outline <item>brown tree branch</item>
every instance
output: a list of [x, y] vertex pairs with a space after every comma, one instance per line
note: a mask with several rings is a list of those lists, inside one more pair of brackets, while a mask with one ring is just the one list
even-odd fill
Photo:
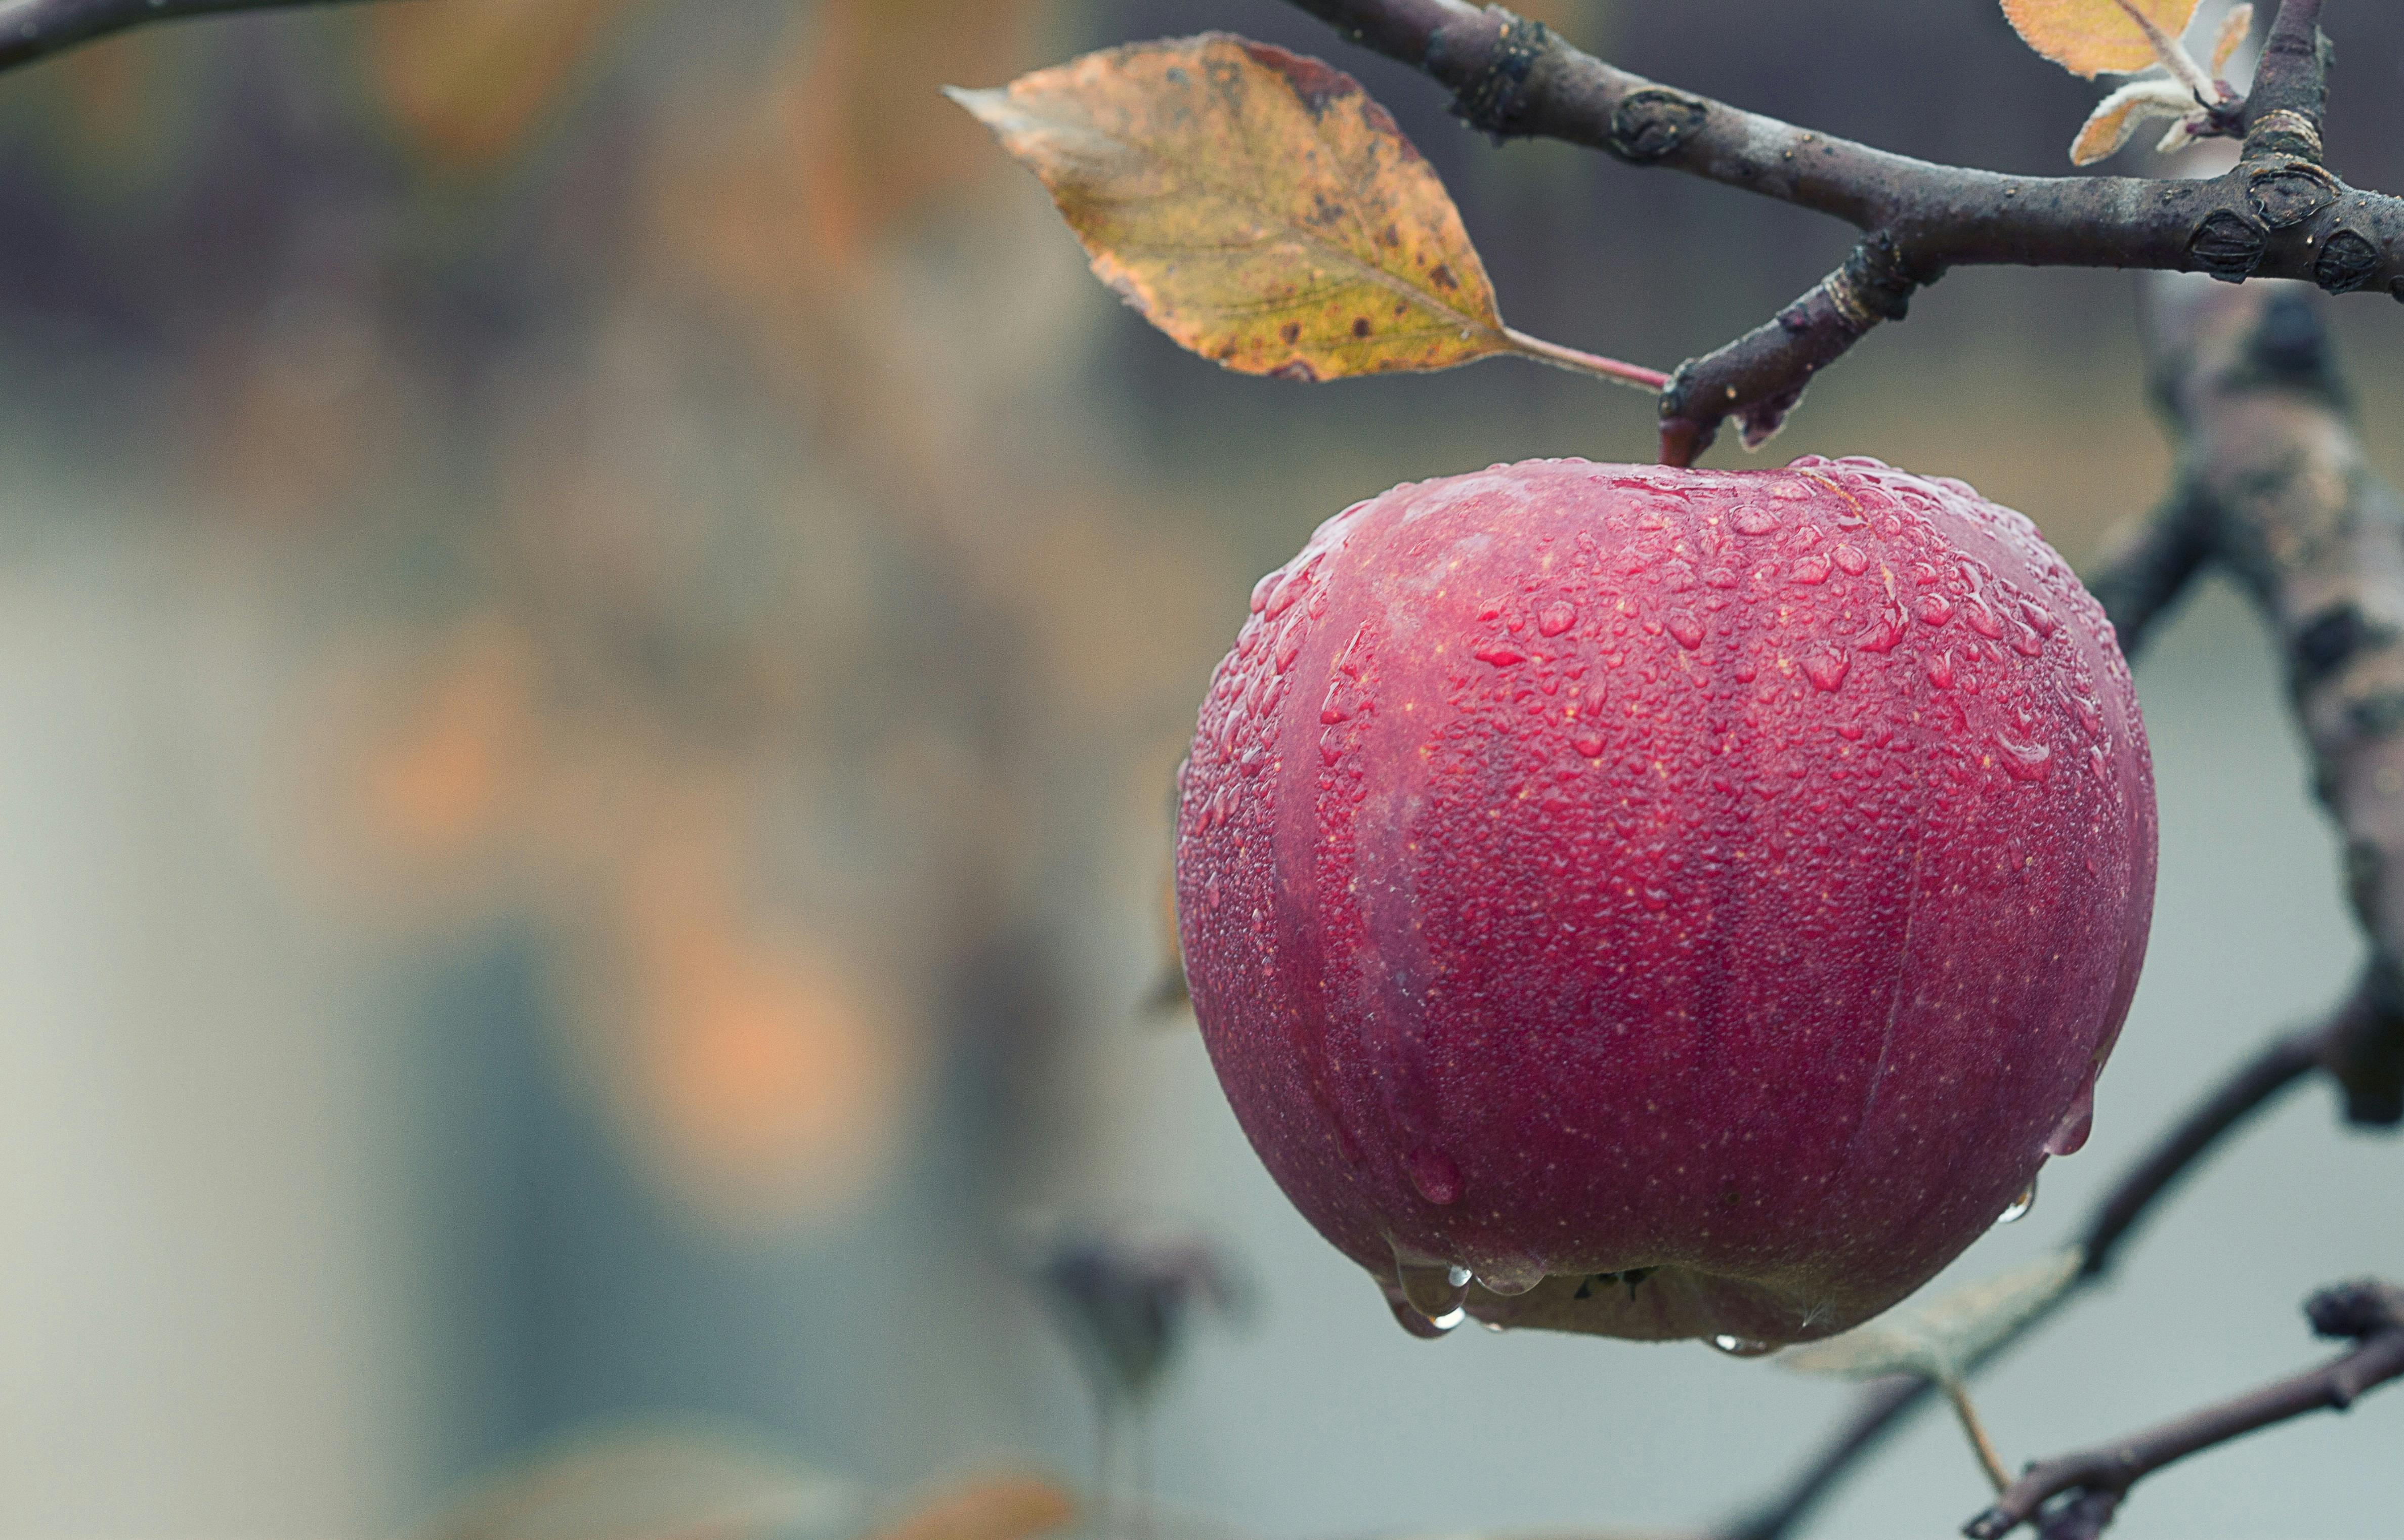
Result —
[[2317, 35], [2318, 0], [2285, 0], [2246, 118], [2246, 153], [2235, 168], [2211, 180], [2094, 177], [2029, 178], [1924, 162], [1759, 116], [1624, 72], [1497, 6], [1481, 10], [1462, 0], [1292, 0], [1356, 41], [1423, 71], [1452, 90], [1461, 117], [1496, 136], [1543, 135], [1600, 148], [1633, 164], [1667, 167], [1844, 218], [1866, 233], [1851, 259], [1762, 328], [1680, 368], [1660, 396], [1665, 461], [1686, 464], [1733, 418], [1751, 445], [1775, 431], [1812, 377], [1881, 321], [1903, 318], [1912, 293], [1958, 264], [2061, 265], [2202, 272], [2232, 282], [2254, 276], [2303, 278], [2335, 293], [2374, 286], [2404, 296], [2404, 200], [2348, 188], [2321, 167], [2320, 121], [2325, 63]]
[[1973, 1540], [1997, 1540], [2025, 1523], [2036, 1522], [2045, 1540], [2094, 1540], [2134, 1483], [2180, 1459], [2278, 1422], [2321, 1409], [2346, 1410], [2361, 1393], [2404, 1376], [2404, 1288], [2374, 1281], [2325, 1289], [2305, 1306], [2317, 1335], [2353, 1339], [2354, 1349], [2327, 1364], [2130, 1436], [2034, 1465], [1962, 1532]]
[[110, 35], [154, 22], [300, 6], [347, 3], [343, 0], [0, 0], [0, 72], [20, 67]]

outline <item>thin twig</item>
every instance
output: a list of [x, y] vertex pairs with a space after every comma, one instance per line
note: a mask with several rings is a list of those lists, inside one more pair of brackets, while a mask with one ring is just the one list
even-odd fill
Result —
[[2373, 1281], [2322, 1291], [2306, 1307], [2319, 1335], [2354, 1339], [2352, 1351], [2316, 1367], [2137, 1434], [2034, 1465], [1962, 1532], [1973, 1540], [1998, 1540], [2022, 1524], [2040, 1519], [2048, 1540], [2101, 1533], [2086, 1513], [2063, 1512], [2064, 1524], [2055, 1524], [2046, 1506], [2067, 1494], [2109, 1500], [2102, 1506], [2105, 1519], [2137, 1480], [2181, 1459], [2283, 1421], [2322, 1409], [2344, 1410], [2365, 1392], [2404, 1376], [2404, 1289]]
[[1499, 136], [1543, 134], [1602, 149], [1629, 163], [1674, 169], [1843, 218], [1866, 233], [1853, 257], [1761, 329], [1681, 367], [1661, 394], [1663, 458], [1685, 464], [1732, 418], [1754, 444], [1776, 430], [1812, 377], [1883, 320], [1902, 319], [1912, 293], [1953, 266], [1992, 263], [2200, 271], [2223, 278], [2297, 277], [2335, 291], [2404, 285], [2404, 200], [2348, 188], [2319, 167], [2324, 62], [2317, 45], [2318, 0], [2285, 0], [2249, 114], [2245, 159], [2218, 178], [2021, 177], [1922, 161], [1795, 126], [1640, 77], [1575, 49], [1538, 23], [1460, 0], [1291, 0], [1355, 40], [1424, 72], [1455, 91], [1456, 108], [1472, 125]]
[[0, 0], [0, 72], [20, 67], [107, 35], [151, 23], [249, 11], [349, 3], [345, 0]]
[[[2080, 1233], [2088, 1258], [2079, 1277], [2052, 1305], [1997, 1345], [1989, 1358], [2009, 1347], [2062, 1305], [2101, 1280], [2142, 1220], [2229, 1134], [2275, 1100], [2319, 1063], [2341, 1037], [2351, 1016], [2343, 1009], [2312, 1029], [2281, 1037], [2243, 1063], [2172, 1127], [2099, 1202]], [[1778, 1540], [1792, 1533], [1826, 1494], [1934, 1392], [1932, 1383], [1917, 1377], [1899, 1377], [1872, 1385], [1852, 1415], [1817, 1458], [1768, 1505], [1723, 1532], [1723, 1540]]]
[[1943, 1388], [1964, 1431], [1995, 1490], [2001, 1494], [2010, 1487], [2012, 1479], [1981, 1419], [1964, 1381], [1955, 1379], [1945, 1384]]

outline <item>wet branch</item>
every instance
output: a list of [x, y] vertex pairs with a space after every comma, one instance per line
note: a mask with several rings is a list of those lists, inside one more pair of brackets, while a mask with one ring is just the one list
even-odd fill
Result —
[[2218, 178], [2020, 177], [1923, 161], [1795, 126], [1640, 77], [1577, 49], [1539, 23], [1459, 0], [1291, 0], [1355, 41], [1422, 71], [1453, 91], [1459, 115], [1495, 136], [1543, 135], [1599, 148], [1632, 164], [1670, 168], [1840, 217], [1865, 232], [1848, 261], [1758, 329], [1681, 367], [1660, 395], [1663, 459], [1686, 464], [1732, 419], [1750, 446], [1776, 430], [1813, 376], [1883, 320], [1902, 319], [1913, 293], [1956, 265], [2058, 265], [2201, 272], [2233, 282], [2253, 276], [2302, 278], [2334, 293], [2372, 287], [2404, 297], [2404, 200], [2349, 188], [2321, 166], [2326, 61], [2317, 28], [2319, 0], [2284, 0], [2243, 114], [2244, 155]]
[[2035, 1523], [2044, 1540], [2095, 1540], [2131, 1487], [2145, 1477], [2191, 1454], [2293, 1418], [2322, 1409], [2346, 1410], [2361, 1393], [2404, 1376], [2404, 1288], [2372, 1280], [2323, 1290], [2305, 1308], [2317, 1335], [2352, 1339], [2354, 1348], [2329, 1363], [2137, 1434], [2035, 1464], [2003, 1492], [1993, 1505], [1964, 1527], [1971, 1540], [1999, 1540], [2023, 1524]]
[[310, 5], [340, 4], [347, 0], [0, 0], [0, 72], [20, 67], [110, 35], [154, 22]]

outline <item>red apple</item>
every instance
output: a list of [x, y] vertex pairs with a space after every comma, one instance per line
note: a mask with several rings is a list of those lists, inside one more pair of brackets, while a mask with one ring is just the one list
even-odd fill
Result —
[[1869, 460], [1804, 458], [1782, 469], [1728, 472], [1544, 460], [1398, 488], [1341, 512], [1253, 593], [1251, 619], [1215, 677], [1181, 779], [1177, 874], [1181, 940], [1197, 1016], [1233, 1110], [1277, 1182], [1321, 1233], [1380, 1281], [1405, 1324], [1429, 1333], [1460, 1319], [1754, 1349], [1838, 1333], [1894, 1305], [1953, 1259], [2031, 1186], [2040, 1163], [2084, 1141], [2094, 1086], [2137, 982], [2150, 915], [2157, 836], [2149, 757], [2131, 682], [2105, 616], [2029, 521], [1953, 481], [1919, 479]]

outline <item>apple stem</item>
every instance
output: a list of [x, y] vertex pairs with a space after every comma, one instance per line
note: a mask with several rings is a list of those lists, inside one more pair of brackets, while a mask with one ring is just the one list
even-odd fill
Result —
[[1981, 1464], [1997, 1492], [2002, 1493], [2009, 1488], [2012, 1478], [1987, 1432], [1964, 1382], [1956, 1377], [1944, 1381], [1942, 1386]]

